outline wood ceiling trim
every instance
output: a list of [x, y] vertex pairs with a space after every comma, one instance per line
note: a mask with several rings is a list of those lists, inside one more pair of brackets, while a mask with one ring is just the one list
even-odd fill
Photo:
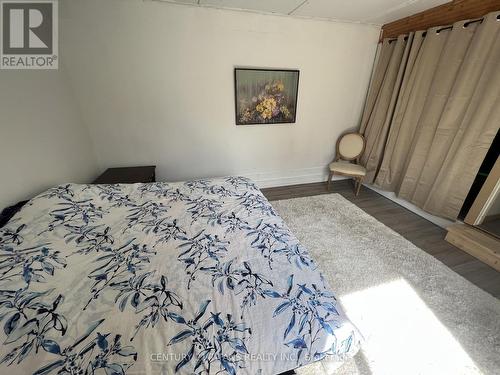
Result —
[[500, 10], [500, 0], [455, 0], [450, 2], [389, 23], [382, 26], [380, 41], [384, 38], [390, 38], [413, 31], [424, 30], [434, 26], [454, 24], [453, 23], [460, 20], [479, 18], [490, 12]]

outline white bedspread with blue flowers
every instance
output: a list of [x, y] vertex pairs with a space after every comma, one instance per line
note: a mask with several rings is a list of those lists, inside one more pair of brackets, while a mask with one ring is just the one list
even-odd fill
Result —
[[359, 347], [359, 334], [343, 313], [312, 259], [254, 184], [246, 178], [229, 178], [183, 182], [119, 185], [63, 185], [53, 188], [31, 200], [0, 232], [0, 372], [7, 374], [223, 374], [275, 374], [310, 363], [330, 355], [339, 360], [353, 355]]

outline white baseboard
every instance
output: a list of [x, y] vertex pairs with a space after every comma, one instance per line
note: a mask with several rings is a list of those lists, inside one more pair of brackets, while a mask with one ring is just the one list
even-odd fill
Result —
[[[319, 167], [307, 168], [285, 171], [251, 172], [239, 174], [253, 180], [259, 188], [264, 188], [285, 186], [321, 182], [327, 181], [328, 171], [326, 167]], [[426, 212], [409, 202], [397, 197], [394, 193], [381, 190], [369, 185], [363, 185], [376, 192], [402, 206], [420, 216], [443, 228], [446, 228], [455, 222], [435, 216]], [[334, 176], [334, 180], [341, 180], [346, 178], [339, 176]]]
[[395, 193], [382, 190], [377, 188], [370, 185], [364, 185], [365, 187], [370, 189], [378, 193], [411, 211], [429, 221], [445, 229], [449, 226], [455, 223], [455, 222], [433, 215], [426, 212], [409, 202], [396, 196]]
[[[319, 167], [307, 168], [285, 171], [256, 172], [242, 173], [240, 175], [250, 178], [256, 183], [259, 188], [264, 188], [284, 186], [320, 182], [326, 181], [328, 176], [328, 171], [326, 167]], [[339, 177], [334, 177], [334, 180], [339, 180], [345, 178]]]
[[[321, 182], [327, 181], [328, 171], [326, 167], [313, 167], [294, 170], [284, 171], [257, 172], [241, 173], [240, 175], [250, 178], [256, 183], [259, 188], [264, 188], [285, 186]], [[443, 228], [445, 228], [455, 223], [446, 219], [435, 216], [426, 212], [409, 202], [397, 197], [394, 193], [381, 190], [369, 185], [363, 185], [376, 192], [431, 222]], [[346, 177], [334, 176], [333, 180], [341, 180]]]

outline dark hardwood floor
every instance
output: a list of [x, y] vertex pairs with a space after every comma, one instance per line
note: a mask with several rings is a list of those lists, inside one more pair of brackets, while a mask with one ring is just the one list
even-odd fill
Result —
[[474, 284], [496, 297], [500, 299], [500, 273], [463, 251], [445, 241], [446, 230], [436, 225], [379, 194], [363, 186], [358, 197], [354, 196], [352, 181], [347, 180], [334, 181], [329, 192], [326, 187], [326, 183], [316, 183], [281, 187], [262, 189], [263, 194], [271, 201], [332, 193], [338, 193], [410, 241], [417, 246], [445, 264], [450, 268]]

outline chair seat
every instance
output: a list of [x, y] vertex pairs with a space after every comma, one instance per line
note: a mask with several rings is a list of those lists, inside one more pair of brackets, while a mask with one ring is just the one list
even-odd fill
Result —
[[366, 173], [366, 168], [360, 165], [344, 162], [333, 162], [329, 164], [329, 168], [331, 172], [335, 172], [352, 175], [360, 176], [364, 176]]

